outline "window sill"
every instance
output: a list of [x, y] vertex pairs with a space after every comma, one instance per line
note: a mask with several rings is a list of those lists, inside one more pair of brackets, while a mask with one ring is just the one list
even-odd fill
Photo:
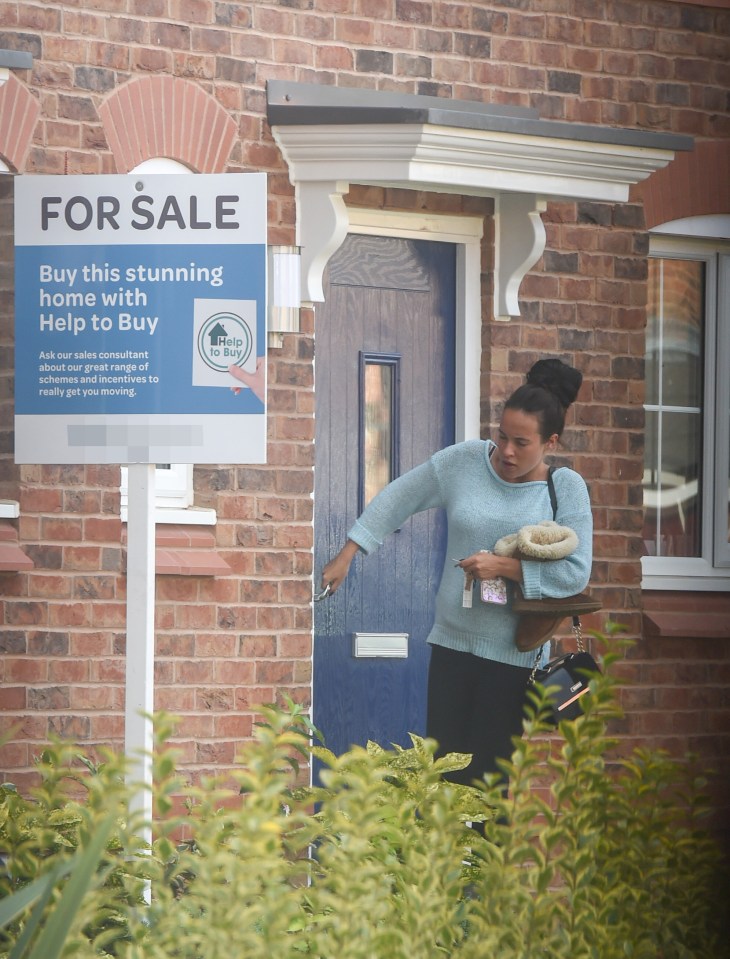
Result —
[[684, 592], [692, 593], [707, 592], [730, 592], [730, 568], [713, 568], [707, 561], [697, 558], [686, 558], [679, 560], [675, 558], [660, 558], [643, 556], [641, 561], [642, 567], [642, 591], [649, 593], [653, 591]]
[[[155, 545], [155, 571], [157, 575], [206, 576], [229, 575], [232, 571], [230, 566], [218, 555], [213, 532], [196, 529], [168, 528], [156, 530]], [[123, 534], [123, 542], [126, 542], [126, 529]]]
[[[217, 520], [216, 510], [198, 507], [158, 507], [155, 510], [155, 525], [214, 526]], [[120, 514], [123, 523], [128, 523], [128, 508], [126, 503], [121, 507]]]
[[663, 638], [685, 638], [730, 639], [730, 595], [682, 592], [674, 594], [661, 592], [653, 594], [644, 594], [643, 627], [645, 636]]
[[34, 562], [26, 554], [18, 544], [18, 536], [17, 531], [11, 524], [0, 519], [0, 572], [16, 572], [34, 569]]

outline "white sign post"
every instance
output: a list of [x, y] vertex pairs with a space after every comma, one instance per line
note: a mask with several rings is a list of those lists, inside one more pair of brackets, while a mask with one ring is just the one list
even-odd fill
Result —
[[143, 783], [142, 807], [151, 821], [151, 767], [154, 643], [155, 463], [264, 463], [266, 458], [266, 175], [252, 173], [213, 175], [18, 176], [15, 180], [15, 341], [15, 462], [45, 464], [128, 464], [127, 643], [125, 746], [135, 780]]
[[151, 718], [154, 707], [154, 635], [155, 583], [155, 464], [134, 464], [129, 466], [128, 477], [127, 595], [126, 674], [125, 699], [125, 754], [129, 762], [128, 777], [130, 782], [139, 783], [141, 787], [132, 800], [133, 811], [142, 814], [144, 838], [151, 843], [152, 809], [152, 762], [153, 732]]

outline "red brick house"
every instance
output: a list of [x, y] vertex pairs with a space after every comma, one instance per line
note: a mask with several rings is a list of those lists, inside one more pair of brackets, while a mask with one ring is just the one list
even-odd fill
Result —
[[[448, 442], [491, 433], [503, 399], [539, 355], [557, 355], [579, 366], [586, 377], [560, 452], [589, 482], [595, 517], [593, 585], [605, 608], [587, 624], [599, 628], [606, 616], [622, 624], [635, 644], [617, 668], [627, 678], [621, 739], [698, 755], [721, 773], [730, 753], [730, 528], [728, 524], [730, 381], [730, 4], [727, 0], [497, 0], [487, 3], [414, 0], [98, 0], [92, 10], [77, 2], [15, 0], [0, 9], [0, 584], [2, 598], [0, 717], [10, 739], [0, 748], [2, 777], [25, 787], [33, 777], [33, 755], [51, 733], [86, 745], [124, 743], [126, 606], [126, 471], [115, 465], [17, 465], [14, 459], [13, 203], [15, 174], [267, 173], [268, 244], [301, 248], [301, 301], [297, 327], [270, 325], [268, 357], [268, 445], [266, 465], [168, 464], [157, 469], [155, 707], [181, 716], [177, 739], [190, 776], [229, 766], [263, 703], [287, 696], [320, 710], [330, 727], [353, 712], [385, 722], [360, 731], [386, 738], [393, 699], [419, 704], [424, 607], [432, 582], [428, 526], [415, 521], [377, 561], [363, 563], [338, 601], [311, 604], [320, 571], [372, 489]], [[717, 783], [716, 805], [727, 807], [727, 791]]]

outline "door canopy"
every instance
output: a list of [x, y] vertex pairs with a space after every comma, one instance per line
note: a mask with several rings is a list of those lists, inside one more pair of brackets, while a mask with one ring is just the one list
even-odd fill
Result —
[[297, 242], [302, 248], [302, 302], [311, 304], [323, 301], [322, 278], [325, 266], [348, 232], [348, 213], [343, 198], [352, 184], [444, 192], [495, 198], [495, 243], [494, 316], [504, 320], [518, 315], [519, 284], [543, 253], [546, 237], [540, 214], [549, 199], [625, 202], [631, 187], [667, 165], [678, 151], [693, 149], [692, 137], [540, 119], [536, 110], [495, 104], [282, 81], [267, 82], [267, 117], [274, 137], [288, 165], [290, 179], [295, 188], [297, 208]]

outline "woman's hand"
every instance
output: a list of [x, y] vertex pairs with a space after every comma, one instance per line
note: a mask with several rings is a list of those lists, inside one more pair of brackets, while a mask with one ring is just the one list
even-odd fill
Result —
[[[232, 363], [228, 369], [229, 374], [236, 380], [248, 387], [261, 402], [265, 402], [265, 375], [264, 356], [258, 356], [256, 362], [255, 373], [249, 373]], [[233, 393], [237, 395], [241, 392], [241, 386], [236, 385], [231, 387]]]
[[490, 580], [500, 576], [517, 582], [522, 582], [522, 570], [520, 561], [510, 557], [498, 556], [487, 551], [480, 551], [459, 561], [458, 565], [474, 579], [483, 580]]
[[330, 586], [330, 594], [335, 593], [348, 574], [353, 559], [359, 549], [358, 545], [351, 540], [347, 540], [346, 544], [334, 558], [323, 568], [321, 582], [322, 588]]

